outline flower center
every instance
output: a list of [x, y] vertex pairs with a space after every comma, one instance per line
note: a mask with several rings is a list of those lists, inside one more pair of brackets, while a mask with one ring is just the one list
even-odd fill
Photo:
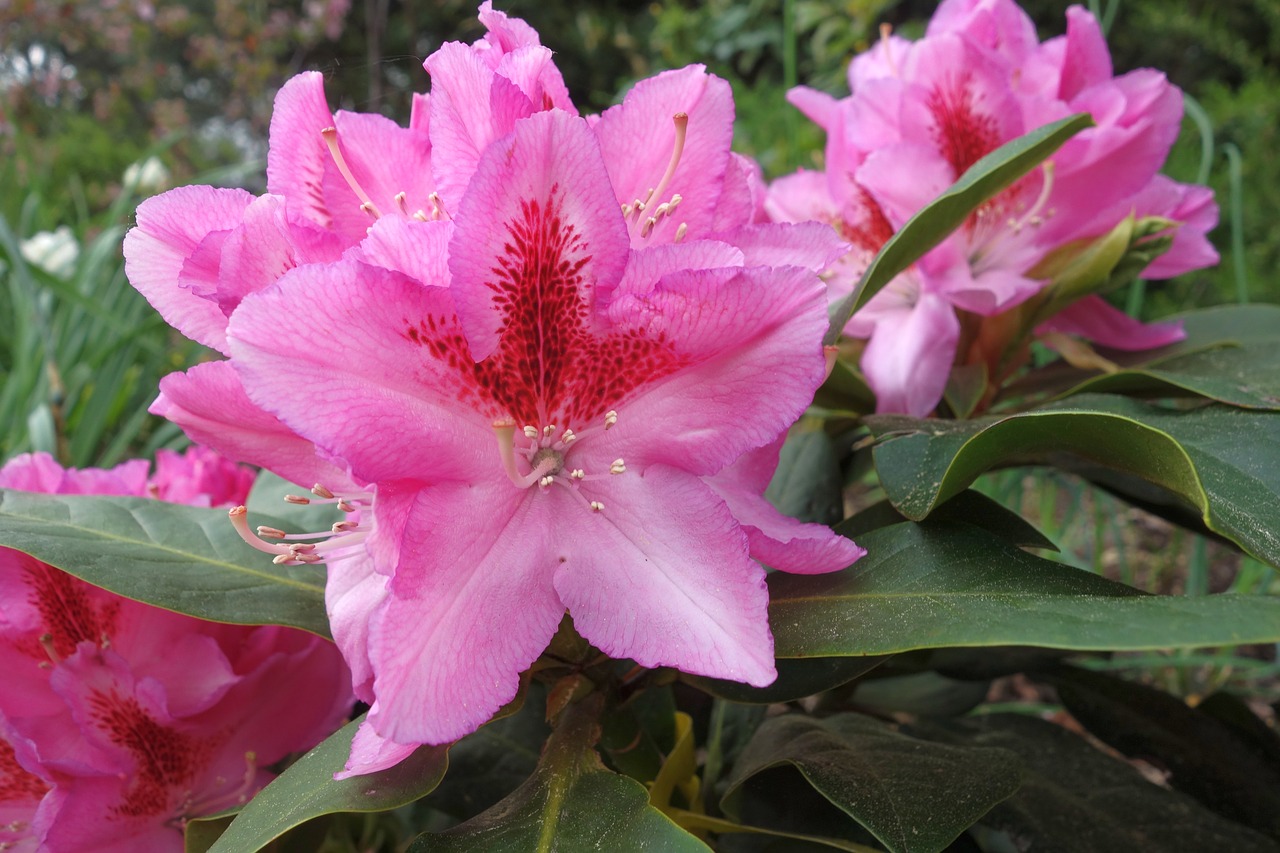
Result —
[[[587, 428], [581, 435], [569, 428], [559, 431], [556, 425], [545, 425], [540, 429], [531, 425], [525, 425], [519, 433], [523, 440], [518, 439], [514, 421], [505, 419], [494, 422], [493, 427], [497, 439], [504, 470], [514, 485], [526, 490], [536, 484], [541, 490], [556, 484], [564, 487], [592, 512], [601, 512], [605, 505], [599, 500], [589, 500], [581, 492], [582, 483], [605, 479], [610, 476], [623, 474], [627, 470], [623, 459], [618, 458], [611, 463], [607, 474], [587, 473], [583, 468], [567, 468], [570, 447], [595, 433], [606, 431], [617, 423], [617, 412], [607, 411], [601, 424]], [[528, 468], [527, 473], [523, 472], [517, 458], [523, 456]]]

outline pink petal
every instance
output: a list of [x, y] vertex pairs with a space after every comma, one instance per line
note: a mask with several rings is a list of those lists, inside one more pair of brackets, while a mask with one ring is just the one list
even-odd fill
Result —
[[731, 152], [723, 188], [713, 217], [712, 226], [713, 231], [722, 231], [748, 224], [765, 222], [764, 203], [766, 189], [760, 165], [753, 159]]
[[549, 323], [570, 321], [568, 316], [582, 299], [589, 307], [606, 300], [622, 274], [627, 255], [628, 238], [594, 136], [582, 120], [559, 111], [540, 113], [518, 123], [514, 133], [486, 150], [455, 217], [456, 230], [449, 261], [453, 279], [451, 290], [475, 361], [485, 359], [497, 349], [504, 328], [515, 334], [532, 334], [528, 319], [509, 325], [507, 313], [518, 299], [532, 299]]
[[371, 616], [368, 647], [375, 674], [374, 691], [379, 701], [367, 719], [379, 736], [401, 743], [446, 743], [475, 730], [516, 694], [520, 673], [538, 657], [553, 635], [565, 611], [551, 586], [551, 572], [568, 543], [556, 541], [560, 515], [585, 512], [560, 489], [531, 494], [503, 480], [428, 487], [417, 494], [405, 537], [415, 548], [402, 554], [392, 582], [391, 593]]
[[958, 34], [978, 45], [1003, 57], [1015, 68], [1039, 45], [1035, 27], [1030, 17], [1012, 0], [946, 0], [937, 9], [931, 19], [926, 34], [928, 38], [947, 33]]
[[[367, 720], [358, 727], [352, 742], [350, 755], [343, 770], [334, 775], [334, 780], [339, 780], [374, 773], [394, 766], [408, 757], [419, 748], [419, 744], [401, 744], [380, 736]], [[381, 711], [381, 706], [375, 701], [372, 706]]]
[[137, 226], [129, 231], [124, 240], [126, 272], [130, 282], [170, 324], [195, 341], [221, 351], [226, 347], [225, 332], [227, 319], [216, 303], [178, 286], [184, 265], [205, 238], [211, 234], [232, 229], [241, 222], [245, 210], [252, 201], [252, 196], [242, 190], [194, 186], [172, 190], [144, 201], [137, 209]]
[[[354, 180], [384, 216], [409, 216], [420, 210], [429, 215], [433, 209], [429, 196], [434, 190], [430, 136], [418, 130], [404, 128], [380, 115], [339, 111], [334, 117], [339, 148]], [[323, 187], [325, 203], [332, 217], [332, 228], [344, 237], [346, 246], [359, 244], [373, 220], [361, 207], [362, 201], [334, 165], [325, 170]], [[404, 193], [403, 205], [395, 196]]]
[[1074, 303], [1055, 315], [1036, 329], [1037, 335], [1050, 331], [1077, 335], [1107, 347], [1125, 351], [1138, 351], [1162, 346], [1182, 340], [1186, 337], [1181, 321], [1146, 324], [1113, 307], [1098, 295], [1090, 295]]
[[802, 86], [798, 86], [789, 90], [786, 95], [787, 101], [813, 122], [829, 133], [837, 120], [838, 107], [839, 101], [828, 93]]
[[387, 578], [375, 570], [372, 558], [365, 554], [357, 554], [329, 561], [325, 589], [326, 611], [335, 642], [351, 670], [352, 684], [356, 696], [367, 704], [375, 700], [372, 689], [374, 675], [368, 653], [368, 615], [381, 606], [387, 595]]
[[953, 184], [958, 176], [951, 165], [931, 146], [906, 142], [876, 150], [868, 155], [856, 175], [857, 181], [867, 192], [891, 225], [892, 230], [899, 228], [912, 216]]
[[778, 222], [795, 222], [817, 221], [833, 224], [839, 220], [839, 207], [831, 195], [825, 174], [808, 170], [799, 170], [794, 173], [778, 178], [770, 184], [764, 207], [771, 220]]
[[568, 558], [555, 572], [555, 588], [582, 636], [610, 656], [633, 659], [643, 667], [672, 666], [687, 672], [765, 686], [776, 678], [767, 613], [768, 596], [762, 568], [748, 557], [746, 538], [723, 502], [705, 484], [685, 473], [663, 466], [649, 466], [639, 474], [611, 479], [603, 512], [572, 512], [560, 520]]
[[[470, 479], [477, 466], [493, 467], [497, 450], [489, 418], [474, 407], [480, 393], [447, 289], [424, 286], [395, 272], [348, 260], [333, 265], [298, 267], [275, 286], [246, 298], [233, 319], [230, 335], [234, 363], [250, 399], [278, 416], [287, 427], [350, 465], [353, 476], [366, 483], [407, 478]], [[301, 345], [280, 333], [280, 317], [338, 338], [340, 346]]]
[[642, 321], [650, 336], [660, 334], [688, 366], [638, 389], [635, 397], [617, 406], [618, 423], [607, 435], [623, 457], [643, 465], [660, 461], [696, 474], [712, 474], [748, 450], [770, 442], [802, 413], [826, 374], [820, 341], [828, 325], [824, 285], [813, 273], [796, 267], [680, 271], [663, 277], [646, 292], [638, 292], [610, 306], [610, 320], [622, 326]]
[[[734, 113], [731, 89], [725, 81], [706, 73], [704, 67], [696, 65], [665, 72], [639, 82], [626, 94], [623, 103], [605, 111], [595, 128], [619, 205], [647, 198], [649, 190], [657, 188], [670, 163], [675, 139], [674, 115], [681, 112], [688, 114], [687, 133], [680, 162], [659, 203], [667, 201], [674, 193], [682, 196], [677, 215], [666, 218], [655, 227], [648, 242], [671, 242], [681, 222], [686, 223], [689, 238], [705, 236], [713, 231], [715, 211], [728, 170]], [[646, 242], [637, 234], [632, 243], [638, 247]]]
[[860, 94], [871, 80], [900, 77], [913, 43], [896, 35], [890, 35], [888, 39], [880, 38], [867, 50], [852, 58], [848, 71], [848, 84], [852, 93]]
[[840, 570], [850, 565], [866, 553], [864, 549], [824, 525], [800, 522], [779, 512], [762, 495], [777, 468], [781, 447], [785, 438], [784, 433], [776, 441], [745, 454], [738, 460], [704, 481], [723, 500], [748, 537], [751, 556], [772, 568], [792, 573], [813, 574]]
[[366, 238], [356, 250], [359, 259], [370, 265], [400, 272], [428, 286], [449, 287], [450, 276], [447, 264], [449, 242], [453, 234], [453, 222], [446, 220], [426, 222], [398, 217], [383, 217], [372, 226]]
[[955, 355], [959, 332], [959, 323], [951, 306], [928, 291], [921, 293], [915, 308], [880, 318], [862, 356], [861, 369], [877, 399], [877, 413], [901, 413], [923, 418], [930, 414], [942, 397]]
[[474, 50], [462, 44], [450, 42], [444, 45], [426, 60], [425, 65], [433, 80], [430, 137], [434, 157], [436, 186], [448, 205], [456, 206], [463, 195], [485, 149], [495, 140], [509, 133], [517, 119], [533, 114], [535, 107], [517, 86], [497, 76]]
[[1070, 101], [1082, 90], [1110, 79], [1113, 73], [1111, 58], [1100, 25], [1090, 12], [1079, 6], [1071, 6], [1066, 10], [1067, 22], [1066, 46], [1057, 98]]
[[251, 402], [230, 362], [220, 361], [196, 365], [185, 373], [172, 373], [161, 380], [159, 396], [150, 408], [150, 412], [176, 422], [194, 441], [214, 448], [230, 458], [268, 468], [291, 482], [302, 484], [324, 483], [335, 489], [353, 485], [344, 470], [317, 457], [314, 445], [299, 436], [276, 418]]
[[332, 227], [332, 218], [324, 194], [324, 175], [333, 160], [321, 132], [335, 124], [324, 93], [323, 74], [311, 70], [289, 79], [276, 95], [271, 118], [267, 168], [268, 191], [288, 198], [292, 206], [309, 219], [324, 228]]
[[846, 254], [851, 248], [829, 225], [819, 222], [804, 222], [799, 224], [773, 223], [746, 226], [723, 234], [718, 238], [742, 249], [746, 266], [797, 266], [821, 273]]

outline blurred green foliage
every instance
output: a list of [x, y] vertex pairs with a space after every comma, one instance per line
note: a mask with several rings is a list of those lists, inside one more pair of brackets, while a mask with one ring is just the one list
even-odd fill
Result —
[[[130, 0], [96, 3], [13, 0], [0, 6], [0, 258], [0, 373], [3, 379], [0, 454], [40, 447], [57, 450], [73, 464], [105, 463], [179, 437], [141, 415], [161, 375], [200, 357], [200, 350], [165, 328], [124, 281], [118, 246], [136, 201], [123, 185], [124, 170], [155, 152], [170, 172], [170, 185], [198, 182], [262, 188], [262, 158], [273, 93], [286, 78], [304, 68], [321, 69], [332, 106], [406, 117], [411, 94], [428, 87], [421, 61], [447, 39], [472, 40], [482, 35], [472, 0], [441, 0], [426, 5], [400, 1], [284, 0]], [[529, 21], [552, 49], [578, 104], [587, 112], [608, 108], [637, 78], [697, 61], [732, 82], [738, 109], [737, 148], [758, 158], [769, 177], [821, 164], [822, 133], [785, 102], [785, 92], [797, 82], [843, 96], [848, 58], [877, 39], [882, 21], [907, 36], [919, 36], [936, 4], [930, 0], [632, 0], [605, 4], [499, 1], [498, 8]], [[1180, 181], [1207, 180], [1218, 193], [1223, 222], [1213, 235], [1224, 264], [1130, 293], [1129, 305], [1149, 316], [1241, 298], [1280, 302], [1280, 232], [1271, 225], [1280, 218], [1280, 159], [1272, 155], [1280, 140], [1280, 6], [1272, 0], [1189, 0], [1094, 0], [1095, 11], [1108, 20], [1117, 73], [1144, 66], [1160, 67], [1203, 107], [1208, 137], [1190, 117], [1166, 170]], [[70, 277], [61, 279], [21, 260], [20, 240], [69, 224], [82, 250]], [[1025, 0], [1043, 38], [1063, 31], [1066, 0]], [[1240, 153], [1237, 174], [1230, 169], [1233, 150]]]

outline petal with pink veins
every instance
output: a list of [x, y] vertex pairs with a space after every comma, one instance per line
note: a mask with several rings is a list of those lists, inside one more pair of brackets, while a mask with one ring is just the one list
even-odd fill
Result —
[[[220, 351], [225, 351], [226, 316], [215, 302], [178, 285], [184, 266], [209, 235], [229, 231], [239, 225], [253, 197], [243, 190], [193, 186], [171, 190], [142, 202], [136, 211], [137, 225], [126, 234], [123, 249], [126, 262], [126, 273], [131, 283], [171, 325], [193, 340]], [[216, 287], [216, 275], [210, 285]]]
[[765, 686], [776, 678], [767, 613], [768, 596], [763, 568], [750, 559], [746, 537], [721, 499], [695, 476], [659, 464], [610, 482], [604, 509], [599, 513], [577, 512], [562, 517], [557, 544], [566, 558], [555, 571], [555, 588], [573, 618], [576, 630], [607, 655], [633, 659], [643, 667], [672, 666], [686, 672]]
[[1037, 334], [1056, 332], [1076, 335], [1107, 347], [1124, 351], [1138, 351], [1163, 346], [1183, 340], [1186, 336], [1180, 321], [1146, 324], [1111, 306], [1098, 295], [1090, 295], [1068, 306], [1036, 329]]
[[955, 354], [959, 335], [959, 323], [951, 306], [931, 293], [922, 292], [912, 310], [882, 316], [861, 358], [861, 369], [876, 396], [878, 413], [902, 413], [917, 417], [928, 416], [941, 399]]
[[823, 524], [804, 523], [782, 514], [763, 495], [778, 466], [780, 451], [786, 437], [784, 433], [774, 442], [745, 454], [737, 461], [712, 476], [704, 478], [704, 482], [724, 500], [730, 511], [747, 534], [751, 556], [772, 568], [791, 573], [810, 574], [824, 573], [843, 569], [865, 555], [866, 551], [851, 540], [837, 534]]
[[563, 532], [563, 518], [589, 514], [558, 487], [534, 494], [517, 488], [505, 479], [431, 486], [418, 492], [404, 536], [414, 547], [402, 550], [388, 596], [370, 618], [368, 649], [375, 673], [374, 690], [379, 702], [367, 719], [379, 736], [401, 743], [447, 743], [473, 731], [517, 693], [520, 672], [529, 667], [550, 641], [565, 611], [551, 584], [551, 573], [571, 544]]
[[321, 132], [335, 124], [325, 96], [322, 73], [313, 71], [295, 75], [276, 94], [269, 131], [270, 141], [267, 164], [267, 186], [269, 192], [286, 197], [298, 211], [322, 228], [332, 227], [331, 213], [324, 194], [324, 178], [326, 170], [332, 166], [330, 153]]
[[[648, 243], [672, 241], [682, 221], [690, 238], [705, 236], [714, 231], [714, 217], [729, 166], [734, 110], [729, 83], [706, 73], [702, 65], [693, 65], [640, 81], [627, 93], [622, 104], [606, 109], [595, 128], [618, 204], [632, 204], [638, 199], [647, 205], [646, 211], [633, 215], [632, 245], [638, 247]], [[678, 194], [681, 198], [676, 212], [659, 220], [648, 237], [642, 234], [642, 221], [658, 206]], [[689, 116], [681, 155], [670, 181], [663, 183], [676, 146], [677, 132], [673, 117], [680, 112]]]

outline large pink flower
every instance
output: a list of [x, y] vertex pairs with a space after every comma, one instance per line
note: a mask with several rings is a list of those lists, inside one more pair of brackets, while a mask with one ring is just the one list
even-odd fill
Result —
[[[966, 363], [965, 342], [981, 336], [982, 319], [1004, 313], [1039, 293], [1046, 283], [1030, 273], [1051, 250], [1071, 241], [1106, 234], [1127, 216], [1164, 216], [1180, 222], [1172, 248], [1145, 272], [1153, 277], [1178, 274], [1217, 261], [1204, 233], [1216, 222], [1216, 210], [1206, 189], [1179, 185], [1156, 174], [1178, 133], [1182, 110], [1180, 93], [1160, 73], [1146, 69], [1113, 78], [1109, 54], [1095, 19], [1079, 6], [1067, 10], [1067, 35], [1039, 43], [1029, 17], [1011, 0], [948, 0], [939, 6], [924, 38], [914, 43], [892, 36], [853, 60], [848, 75], [853, 95], [840, 101], [805, 88], [792, 92], [791, 100], [828, 132], [826, 175], [803, 172], [775, 183], [766, 209], [779, 221], [815, 219], [833, 224], [856, 248], [831, 276], [833, 298], [846, 294], [886, 239], [984, 155], [1023, 133], [1073, 113], [1089, 112], [1097, 124], [1069, 141], [1044, 166], [987, 202], [957, 231], [919, 261], [908, 275], [871, 300], [845, 333], [869, 339], [861, 365], [877, 397], [878, 410], [927, 415], [941, 398], [952, 363]], [[1121, 323], [1100, 299], [1082, 302], [1069, 329], [1101, 339]], [[1177, 339], [1179, 330], [1159, 326], [1140, 336], [1142, 341]]]
[[[115, 596], [16, 551], [0, 548], [0, 665], [6, 676], [0, 706], [0, 843], [53, 853], [183, 850], [182, 822], [244, 802], [272, 777], [265, 768], [291, 753], [307, 749], [338, 727], [351, 705], [347, 669], [330, 643], [291, 628], [220, 626]], [[63, 493], [156, 494], [204, 505], [245, 500], [249, 472], [198, 448], [183, 456], [169, 455], [148, 484], [145, 462], [129, 462], [110, 470], [65, 470], [45, 454], [19, 457], [0, 469], [0, 487]]]
[[[775, 441], [804, 409], [824, 374], [825, 290], [812, 270], [775, 260], [782, 255], [809, 266], [815, 248], [778, 230], [741, 233], [742, 245], [693, 239], [660, 230], [620, 207], [622, 166], [609, 167], [608, 112], [595, 125], [559, 109], [526, 116], [482, 153], [451, 223], [378, 222], [357, 258], [295, 269], [272, 288], [245, 299], [230, 323], [231, 353], [251, 399], [332, 457], [343, 459], [376, 496], [363, 554], [331, 561], [330, 619], [356, 674], [357, 690], [373, 706], [348, 768], [361, 773], [396, 761], [416, 744], [446, 742], [473, 730], [516, 692], [519, 675], [545, 648], [567, 609], [580, 633], [610, 655], [763, 685], [775, 678], [763, 572], [753, 553], [792, 571], [829, 571], [851, 563], [862, 550], [822, 528], [784, 519], [759, 499], [777, 459]], [[280, 315], [342, 336], [341, 347], [298, 349], [277, 334]], [[656, 201], [666, 182], [661, 171], [646, 179]], [[690, 194], [720, 190], [689, 175]], [[707, 211], [704, 199], [689, 195], [690, 211]]]

